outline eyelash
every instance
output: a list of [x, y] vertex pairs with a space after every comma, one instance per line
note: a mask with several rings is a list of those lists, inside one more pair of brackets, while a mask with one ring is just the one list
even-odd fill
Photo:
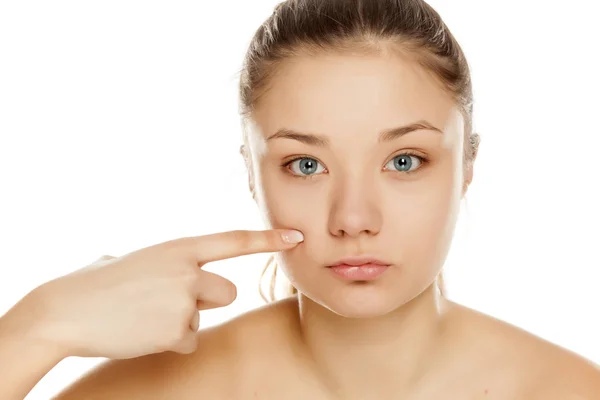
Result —
[[[395, 171], [402, 174], [410, 175], [418, 171], [423, 168], [423, 166], [427, 164], [429, 160], [425, 157], [413, 151], [407, 150], [393, 156], [392, 159], [396, 157], [404, 155], [416, 157], [420, 161], [420, 165], [417, 169], [410, 171]], [[289, 172], [288, 166], [292, 163], [298, 160], [309, 158], [314, 160], [318, 162], [315, 158], [307, 155], [301, 155], [303, 156], [298, 156], [290, 160], [285, 161], [281, 166], [283, 170], [294, 178], [299, 178], [304, 180], [311, 179], [318, 175], [314, 174], [306, 175], [296, 175]]]

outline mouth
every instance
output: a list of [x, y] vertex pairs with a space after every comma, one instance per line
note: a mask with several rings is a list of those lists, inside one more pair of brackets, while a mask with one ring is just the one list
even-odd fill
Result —
[[350, 257], [342, 259], [327, 267], [331, 272], [345, 280], [354, 281], [370, 281], [375, 279], [382, 275], [392, 264], [369, 256], [361, 256], [359, 257]]

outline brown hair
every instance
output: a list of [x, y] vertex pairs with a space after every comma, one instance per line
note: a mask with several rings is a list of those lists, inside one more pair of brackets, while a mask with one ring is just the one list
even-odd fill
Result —
[[[244, 124], [267, 90], [271, 78], [277, 70], [277, 65], [288, 58], [303, 55], [314, 55], [325, 52], [351, 50], [357, 52], [369, 53], [393, 50], [411, 55], [417, 63], [436, 77], [442, 86], [455, 100], [465, 121], [464, 169], [471, 169], [479, 143], [479, 135], [473, 132], [473, 99], [470, 70], [462, 49], [437, 12], [423, 0], [287, 0], [278, 4], [269, 18], [258, 28], [248, 48], [240, 76], [240, 113]], [[275, 287], [277, 268], [275, 264], [270, 286], [270, 299], [267, 299], [259, 284], [259, 292], [265, 301], [275, 300]], [[436, 281], [442, 295], [446, 294], [441, 272]], [[261, 279], [275, 259], [272, 255], [264, 269]], [[291, 294], [298, 293], [292, 285]], [[244, 129], [244, 143], [247, 143], [246, 133]]]

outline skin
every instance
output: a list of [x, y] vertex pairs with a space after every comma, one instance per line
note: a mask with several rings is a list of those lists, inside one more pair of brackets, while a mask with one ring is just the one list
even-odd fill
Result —
[[[198, 332], [199, 349], [191, 356], [167, 352], [125, 361], [111, 361], [96, 369], [63, 393], [60, 399], [125, 397], [129, 398], [326, 399], [591, 399], [600, 397], [600, 371], [586, 359], [513, 326], [440, 297], [434, 283], [449, 250], [460, 204], [474, 173], [463, 166], [464, 122], [453, 100], [432, 77], [408, 58], [395, 54], [365, 56], [330, 54], [317, 57], [298, 57], [281, 65], [248, 124], [248, 141], [242, 152], [248, 165], [250, 189], [267, 227], [299, 229], [306, 240], [292, 249], [278, 253], [278, 264], [301, 294], [249, 312], [226, 323]], [[369, 283], [344, 282], [325, 268], [344, 256], [368, 254], [391, 264], [383, 276]], [[424, 120], [440, 130], [421, 129], [386, 142], [377, 141], [381, 131]], [[289, 138], [270, 138], [283, 128], [322, 136], [329, 144], [320, 146]], [[394, 158], [408, 151], [426, 160], [420, 164], [412, 158], [414, 172], [409, 174], [394, 168]], [[319, 162], [318, 172], [303, 180], [299, 161], [282, 168], [293, 157], [308, 157]], [[115, 379], [127, 373], [127, 379]]]

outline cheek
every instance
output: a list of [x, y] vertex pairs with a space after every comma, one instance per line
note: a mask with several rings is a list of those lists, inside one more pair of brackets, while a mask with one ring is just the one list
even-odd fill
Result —
[[260, 173], [258, 189], [259, 197], [259, 207], [264, 220], [273, 228], [290, 228], [297, 229], [303, 232], [305, 236], [305, 241], [309, 240], [314, 230], [322, 226], [322, 222], [325, 218], [327, 201], [326, 192], [320, 182], [313, 182], [295, 181], [291, 178], [285, 176], [279, 171], [268, 171]]
[[424, 258], [435, 260], [446, 253], [449, 247], [460, 207], [460, 197], [461, 177], [451, 168], [440, 168], [439, 173], [433, 174], [421, 182], [415, 184], [411, 190], [397, 194], [394, 207], [387, 206], [392, 224], [389, 229], [395, 231], [394, 237], [398, 239], [402, 251], [407, 258], [419, 259], [418, 264], [429, 264]]
[[302, 280], [311, 279], [312, 273], [319, 273], [315, 268], [301, 268], [306, 265], [323, 265], [329, 255], [325, 238], [327, 233], [324, 223], [327, 219], [327, 190], [317, 182], [297, 182], [278, 173], [269, 172], [261, 175], [259, 208], [267, 226], [274, 228], [291, 228], [299, 230], [304, 234], [304, 241], [298, 246], [288, 251], [276, 253], [277, 264], [283, 269], [290, 280], [297, 282], [296, 276], [300, 276]]

